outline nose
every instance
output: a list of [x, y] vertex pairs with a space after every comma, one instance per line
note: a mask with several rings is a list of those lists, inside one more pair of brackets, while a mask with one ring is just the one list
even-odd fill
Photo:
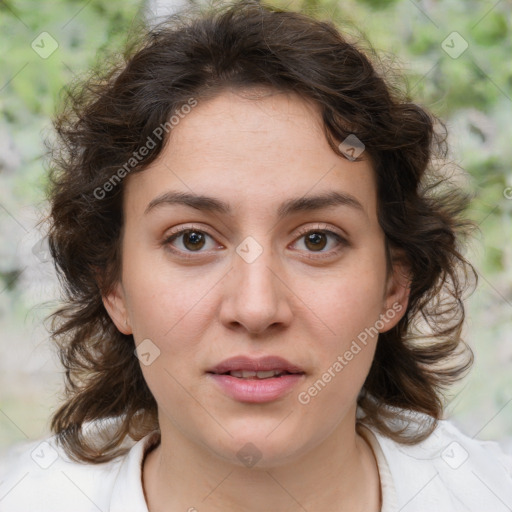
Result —
[[225, 278], [222, 304], [220, 310], [221, 321], [227, 327], [231, 329], [243, 328], [252, 334], [259, 334], [271, 329], [273, 330], [282, 328], [290, 323], [292, 315], [290, 304], [290, 297], [292, 293], [281, 265], [278, 260], [273, 259], [272, 251], [265, 246], [262, 253], [254, 260], [244, 258], [235, 252], [233, 256], [233, 267]]

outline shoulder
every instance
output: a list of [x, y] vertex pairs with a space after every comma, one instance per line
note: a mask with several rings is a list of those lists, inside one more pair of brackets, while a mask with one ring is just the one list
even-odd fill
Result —
[[[398, 508], [403, 512], [415, 512], [435, 510], [439, 512], [474, 511], [491, 510], [497, 512], [512, 510], [512, 455], [506, 454], [497, 442], [480, 440], [467, 436], [449, 420], [441, 420], [436, 429], [427, 439], [417, 445], [404, 445], [393, 441], [375, 432], [389, 466], [398, 498]], [[428, 421], [428, 417], [419, 415], [418, 419]]]
[[[132, 441], [127, 453], [108, 462], [97, 464], [78, 463], [70, 459], [52, 436], [46, 439], [34, 442], [20, 444], [12, 448], [2, 460], [0, 466], [0, 511], [5, 512], [25, 512], [29, 510], [60, 512], [72, 510], [78, 512], [105, 510], [114, 510], [111, 506], [115, 493], [119, 491], [119, 487], [127, 487], [130, 476], [140, 483], [140, 463], [146, 438], [136, 443]], [[143, 488], [139, 485], [131, 488], [139, 499]]]

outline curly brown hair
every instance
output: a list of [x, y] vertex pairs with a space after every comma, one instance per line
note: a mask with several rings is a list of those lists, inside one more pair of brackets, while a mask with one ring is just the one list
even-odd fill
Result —
[[[475, 225], [463, 215], [471, 197], [450, 180], [445, 167], [433, 165], [447, 159], [446, 126], [434, 115], [410, 100], [407, 92], [391, 83], [395, 73], [390, 67], [378, 72], [380, 62], [374, 51], [342, 34], [333, 22], [247, 0], [230, 4], [191, 8], [174, 15], [145, 33], [126, 49], [123, 58], [107, 63], [100, 73], [95, 72], [71, 86], [54, 123], [58, 137], [52, 149], [48, 191], [50, 205], [49, 247], [65, 292], [65, 303], [51, 315], [51, 332], [66, 371], [66, 399], [52, 417], [52, 429], [72, 459], [96, 463], [106, 461], [123, 452], [123, 440], [131, 438], [137, 440], [158, 427], [157, 405], [146, 383], [134, 350], [133, 336], [119, 333], [101, 301], [120, 278], [123, 182], [125, 174], [143, 171], [159, 154], [170, 138], [162, 137], [144, 157], [133, 159], [139, 148], [187, 102], [216, 96], [225, 87], [245, 89], [255, 86], [268, 86], [275, 90], [296, 93], [320, 105], [325, 134], [332, 150], [343, 157], [338, 144], [352, 133], [364, 143], [377, 179], [379, 223], [385, 234], [388, 264], [392, 248], [401, 252], [412, 273], [407, 311], [395, 327], [380, 335], [373, 363], [357, 401], [366, 423], [401, 443], [416, 443], [430, 435], [444, 411], [444, 391], [465, 373], [473, 361], [473, 354], [460, 337], [464, 318], [463, 294], [468, 287], [470, 273], [477, 279], [473, 266], [462, 256], [460, 245]], [[406, 416], [400, 411], [424, 413], [434, 421], [409, 431], [393, 421]], [[86, 425], [97, 425], [102, 436], [85, 435]]]

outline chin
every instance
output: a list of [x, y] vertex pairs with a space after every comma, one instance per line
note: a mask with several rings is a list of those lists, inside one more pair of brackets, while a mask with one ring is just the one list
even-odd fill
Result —
[[[293, 462], [304, 451], [304, 447], [299, 445], [295, 442], [293, 433], [284, 429], [277, 434], [277, 428], [273, 433], [271, 429], [246, 429], [238, 430], [239, 436], [232, 431], [233, 437], [228, 439], [225, 446], [216, 445], [212, 447], [215, 453], [223, 459], [242, 468], [255, 469], [268, 469], [278, 467]], [[273, 428], [275, 429], [277, 425], [274, 421]]]

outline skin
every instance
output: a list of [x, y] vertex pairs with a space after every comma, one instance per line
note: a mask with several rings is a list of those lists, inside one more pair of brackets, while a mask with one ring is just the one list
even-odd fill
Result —
[[[379, 332], [391, 329], [406, 310], [408, 291], [397, 263], [389, 274], [386, 267], [384, 235], [378, 223], [375, 176], [368, 158], [353, 162], [335, 154], [325, 139], [317, 106], [296, 95], [270, 91], [249, 98], [246, 91], [226, 90], [214, 98], [201, 102], [172, 129], [170, 140], [156, 161], [142, 172], [129, 176], [125, 184], [121, 280], [103, 302], [120, 332], [133, 335], [137, 345], [148, 338], [161, 353], [150, 365], [141, 365], [146, 380], [158, 404], [161, 442], [146, 458], [143, 469], [144, 490], [150, 511], [240, 511], [379, 511], [381, 499], [378, 471], [373, 452], [355, 430], [356, 399], [370, 368], [377, 341], [377, 335], [306, 405], [299, 403], [297, 394], [308, 389], [350, 346], [353, 340], [397, 303], [403, 308]], [[291, 392], [272, 402], [258, 404], [235, 401], [220, 390], [206, 373], [214, 364], [238, 354], [282, 356], [305, 369], [306, 375]], [[354, 195], [364, 210], [342, 205], [316, 211], [297, 212], [278, 221], [277, 208], [283, 200], [334, 190]], [[210, 195], [229, 203], [234, 216], [197, 210], [183, 205], [161, 205], [144, 214], [147, 205], [168, 189]], [[181, 236], [165, 245], [172, 228], [192, 226], [208, 234], [202, 246]], [[235, 250], [250, 235], [264, 251], [249, 264]], [[236, 455], [250, 441], [262, 456], [256, 465], [247, 468]], [[303, 235], [327, 228], [347, 238], [347, 245], [326, 234], [317, 249]]]

